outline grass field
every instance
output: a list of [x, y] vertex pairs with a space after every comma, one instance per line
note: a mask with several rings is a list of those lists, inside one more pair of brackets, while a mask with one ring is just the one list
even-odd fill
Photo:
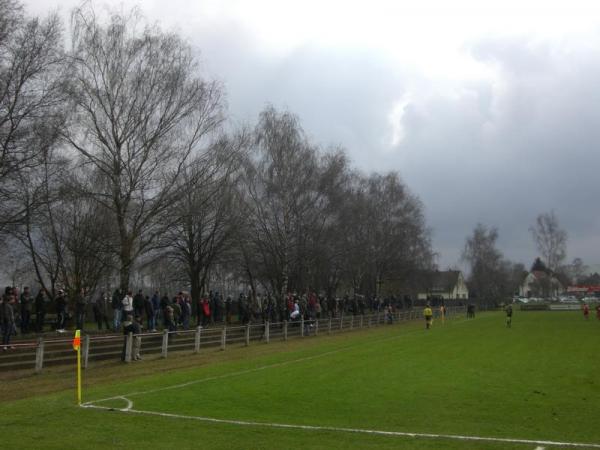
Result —
[[[580, 448], [600, 448], [600, 427], [596, 426], [600, 411], [600, 359], [597, 354], [600, 338], [600, 320], [585, 321], [577, 312], [516, 312], [511, 330], [505, 327], [502, 313], [483, 313], [473, 320], [455, 319], [443, 325], [437, 320], [432, 330], [426, 331], [420, 322], [337, 335], [226, 350], [210, 356], [185, 358], [193, 367], [172, 367], [172, 360], [145, 361], [136, 365], [104, 367], [86, 378], [84, 400], [95, 408], [79, 408], [74, 405], [72, 389], [65, 389], [64, 379], [72, 377], [71, 373], [55, 373], [4, 382], [0, 393], [15, 399], [1, 402], [0, 437], [3, 448], [143, 448], [290, 449], [294, 448], [485, 449], [529, 449], [562, 447], [545, 441], [591, 444]], [[462, 437], [508, 439], [504, 441], [457, 439]], [[417, 433], [417, 437], [392, 433]], [[23, 389], [22, 395], [15, 394], [15, 389]]]

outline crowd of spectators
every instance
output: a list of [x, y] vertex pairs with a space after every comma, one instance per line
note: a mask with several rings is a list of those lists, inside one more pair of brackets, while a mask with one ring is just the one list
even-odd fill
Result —
[[230, 295], [224, 296], [218, 291], [210, 291], [194, 301], [187, 292], [182, 291], [173, 296], [157, 290], [149, 293], [140, 288], [137, 292], [116, 290], [111, 294], [103, 291], [93, 296], [83, 288], [69, 300], [64, 290], [58, 289], [52, 300], [41, 288], [34, 297], [29, 288], [25, 286], [22, 291], [14, 287], [6, 287], [0, 303], [0, 322], [2, 334], [2, 345], [4, 350], [11, 348], [11, 339], [19, 330], [22, 335], [43, 332], [46, 326], [62, 334], [69, 325], [82, 330], [94, 322], [97, 329], [118, 332], [133, 321], [140, 330], [154, 332], [160, 328], [175, 331], [179, 329], [186, 330], [193, 326], [205, 326], [216, 323], [230, 324], [234, 323], [245, 324], [252, 323], [306, 320], [349, 314], [358, 315], [381, 311], [389, 315], [391, 311], [411, 307], [413, 303], [406, 299], [400, 300], [393, 296], [385, 298], [358, 295], [338, 297], [318, 295], [314, 292], [303, 294], [289, 293], [285, 299], [277, 301], [273, 295], [257, 293], [241, 293], [234, 298]]

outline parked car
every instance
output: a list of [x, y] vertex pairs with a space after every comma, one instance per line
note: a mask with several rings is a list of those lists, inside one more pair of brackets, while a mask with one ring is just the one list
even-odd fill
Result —
[[579, 303], [579, 301], [576, 297], [572, 296], [562, 296], [558, 298], [561, 303]]

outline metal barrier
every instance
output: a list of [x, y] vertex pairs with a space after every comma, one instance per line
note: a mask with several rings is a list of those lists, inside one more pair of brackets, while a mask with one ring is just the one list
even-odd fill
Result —
[[[90, 362], [119, 359], [129, 363], [139, 355], [160, 355], [166, 359], [171, 352], [182, 352], [198, 353], [208, 348], [225, 350], [229, 346], [249, 346], [251, 342], [261, 342], [265, 343], [327, 335], [410, 321], [423, 318], [423, 310], [397, 310], [392, 314], [382, 311], [364, 315], [343, 314], [335, 317], [318, 318], [278, 322], [250, 323], [246, 325], [197, 327], [196, 329], [142, 333], [138, 335], [126, 335], [118, 334], [97, 336], [85, 335], [82, 342], [82, 366], [89, 369]], [[0, 371], [26, 369], [33, 368], [37, 374], [45, 367], [73, 363], [75, 358], [71, 338], [45, 339], [39, 336], [36, 341], [13, 344], [11, 350], [0, 353]], [[449, 307], [446, 311], [447, 318], [465, 312], [466, 307]], [[439, 310], [434, 310], [434, 317], [439, 317]]]

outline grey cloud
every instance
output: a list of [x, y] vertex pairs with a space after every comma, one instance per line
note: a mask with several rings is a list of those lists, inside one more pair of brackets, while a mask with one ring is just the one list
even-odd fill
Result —
[[499, 227], [501, 247], [507, 257], [529, 264], [536, 254], [528, 229], [538, 213], [554, 209], [571, 236], [569, 258], [579, 256], [590, 262], [598, 261], [597, 247], [585, 244], [599, 241], [600, 212], [594, 206], [600, 193], [597, 178], [597, 169], [600, 165], [600, 152], [597, 148], [600, 136], [599, 120], [600, 66], [593, 52], [573, 52], [568, 48], [549, 49], [547, 44], [535, 45], [526, 39], [482, 42], [473, 53], [479, 60], [496, 65], [503, 89], [484, 85], [466, 90], [457, 98], [435, 98], [411, 109], [427, 112], [416, 119], [409, 114], [405, 119], [405, 125], [410, 131], [396, 155], [406, 163], [402, 168], [407, 178], [428, 207], [430, 223], [436, 231], [436, 242], [440, 247], [455, 248], [442, 257], [442, 263], [450, 264], [457, 259], [465, 237], [478, 221]]
[[253, 121], [266, 103], [288, 108], [300, 116], [304, 128], [319, 144], [343, 144], [356, 165], [366, 170], [398, 170], [414, 192], [423, 200], [442, 266], [453, 265], [458, 261], [465, 239], [477, 222], [499, 227], [499, 243], [506, 257], [529, 265], [537, 254], [528, 230], [538, 213], [553, 209], [571, 236], [569, 258], [579, 256], [592, 263], [600, 259], [592, 246], [584, 245], [599, 240], [600, 215], [594, 206], [600, 191], [596, 180], [600, 159], [596, 146], [600, 136], [600, 66], [593, 52], [556, 47], [526, 38], [488, 39], [473, 43], [469, 51], [472, 57], [496, 69], [500, 84], [488, 80], [458, 84], [451, 96], [413, 90], [401, 121], [406, 136], [397, 148], [391, 149], [387, 140], [391, 133], [388, 116], [394, 104], [408, 92], [408, 86], [427, 86], [428, 81], [409, 71], [401, 71], [383, 55], [366, 51], [325, 49], [308, 45], [284, 56], [274, 57], [264, 54], [241, 29], [222, 38], [222, 30], [216, 28], [213, 36], [205, 36], [199, 44], [211, 69], [223, 79], [227, 87], [231, 114], [236, 120]]
[[[553, 209], [570, 235], [569, 258], [580, 256], [589, 264], [600, 262], [600, 211], [597, 206], [600, 190], [597, 171], [600, 166], [600, 82], [599, 35], [551, 41], [528, 36], [484, 38], [465, 43], [465, 52], [476, 60], [494, 69], [498, 79], [455, 83], [451, 93], [409, 67], [402, 69], [385, 55], [365, 49], [336, 49], [307, 44], [287, 54], [274, 55], [263, 50], [255, 37], [239, 23], [222, 21], [198, 25], [182, 24], [182, 31], [200, 49], [203, 66], [209, 74], [223, 80], [227, 93], [230, 113], [234, 122], [253, 122], [266, 103], [288, 108], [299, 116], [306, 131], [321, 145], [340, 144], [347, 148], [354, 163], [365, 170], [397, 170], [425, 204], [429, 225], [434, 229], [434, 246], [441, 254], [440, 265], [447, 266], [457, 262], [466, 237], [478, 222], [500, 228], [499, 244], [506, 257], [529, 265], [537, 253], [528, 230], [538, 214]], [[396, 102], [403, 98], [408, 99], [401, 122], [405, 137], [399, 146], [391, 149], [389, 115]]]

